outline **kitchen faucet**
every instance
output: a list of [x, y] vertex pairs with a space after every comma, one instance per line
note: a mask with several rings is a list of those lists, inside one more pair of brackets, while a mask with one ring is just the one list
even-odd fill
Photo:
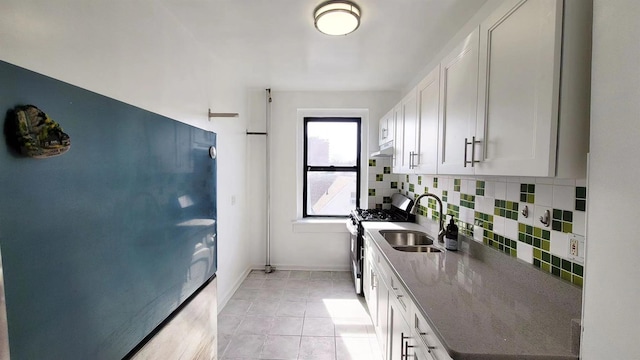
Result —
[[443, 215], [445, 215], [443, 212], [443, 205], [441, 199], [437, 195], [430, 193], [425, 193], [418, 196], [415, 200], [413, 206], [409, 212], [414, 215], [418, 212], [417, 211], [420, 200], [424, 197], [432, 197], [438, 202], [439, 206], [439, 226], [438, 241], [443, 244], [445, 235]]

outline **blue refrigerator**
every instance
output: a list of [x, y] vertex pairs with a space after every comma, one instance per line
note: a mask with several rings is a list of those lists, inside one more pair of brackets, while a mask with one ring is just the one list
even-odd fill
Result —
[[[217, 135], [4, 62], [0, 62], [0, 109], [6, 113], [4, 143], [0, 148], [0, 236], [11, 359], [122, 359], [186, 300], [215, 277], [217, 253], [216, 160], [212, 155]], [[43, 159], [23, 157], [10, 145], [12, 134], [7, 125], [14, 106], [34, 104], [60, 124], [71, 140], [71, 150], [59, 156]]]

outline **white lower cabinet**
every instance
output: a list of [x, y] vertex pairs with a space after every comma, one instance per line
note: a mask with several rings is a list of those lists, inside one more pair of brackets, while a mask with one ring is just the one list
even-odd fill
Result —
[[380, 258], [379, 254], [373, 251], [371, 241], [365, 238], [365, 254], [363, 291], [380, 348], [381, 354], [386, 354], [387, 348], [387, 338], [384, 334], [388, 333], [388, 307], [389, 301], [388, 288], [379, 271], [379, 266]]
[[411, 328], [403, 314], [402, 306], [397, 299], [390, 292], [389, 309], [389, 323], [390, 325], [388, 331], [389, 347], [387, 353], [387, 360], [405, 360], [409, 357], [410, 346], [412, 346], [412, 339]]
[[422, 353], [422, 358], [426, 359], [443, 360], [451, 359], [444, 347], [436, 336], [433, 330], [428, 324], [420, 312], [414, 309], [412, 324], [412, 332], [419, 353]]
[[410, 359], [419, 360], [447, 360], [451, 359], [433, 330], [426, 321], [419, 308], [409, 297], [409, 293], [400, 281], [367, 234], [364, 241], [365, 255], [365, 288], [364, 293], [383, 358], [383, 360], [406, 360]]

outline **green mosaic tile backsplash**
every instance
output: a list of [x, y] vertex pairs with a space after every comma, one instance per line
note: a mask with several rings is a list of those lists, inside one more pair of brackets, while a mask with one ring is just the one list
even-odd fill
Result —
[[[587, 189], [585, 180], [562, 180], [530, 178], [470, 178], [434, 177], [427, 175], [400, 175], [401, 192], [409, 197], [414, 198], [428, 190], [441, 198], [447, 217], [452, 216], [459, 227], [460, 233], [468, 236], [511, 257], [516, 257], [552, 275], [581, 287], [583, 283], [584, 266], [580, 263], [568, 260], [568, 233], [574, 233], [585, 236], [586, 218]], [[421, 201], [418, 214], [432, 220], [436, 220], [440, 217], [435, 199], [429, 198]], [[546, 209], [551, 213], [551, 225], [546, 227], [537, 219]], [[522, 212], [526, 205], [528, 213], [526, 218]], [[425, 184], [434, 185], [430, 190]]]
[[[585, 180], [557, 180], [546, 178], [483, 178], [435, 176], [422, 174], [410, 175], [392, 173], [391, 158], [369, 159], [369, 170], [368, 208], [390, 208], [392, 193], [400, 192], [412, 198], [426, 192], [434, 193], [442, 199], [446, 217], [453, 216], [460, 233], [512, 257], [516, 257], [552, 275], [581, 287], [583, 283], [584, 265], [568, 259], [568, 233], [584, 235], [586, 226], [587, 189]], [[440, 216], [436, 200], [424, 197], [418, 209], [418, 215], [431, 220], [438, 220]], [[551, 213], [550, 226], [546, 227], [537, 219], [546, 209]], [[526, 205], [529, 217], [524, 217], [523, 210]]]
[[404, 182], [401, 182], [399, 175], [391, 173], [391, 158], [377, 158], [375, 159], [369, 159], [368, 165], [368, 204], [361, 204], [361, 207], [373, 208], [378, 209], [390, 208], [391, 204], [391, 195], [398, 192], [400, 187], [404, 186]]

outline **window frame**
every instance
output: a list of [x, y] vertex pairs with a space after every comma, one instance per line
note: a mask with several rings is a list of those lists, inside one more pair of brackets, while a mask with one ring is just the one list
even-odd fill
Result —
[[[356, 172], [356, 199], [355, 208], [360, 207], [362, 168], [361, 160], [362, 152], [362, 125], [363, 121], [362, 117], [334, 116], [328, 116], [324, 117], [316, 116], [305, 116], [303, 119], [303, 157], [302, 170], [303, 174], [302, 183], [302, 218], [345, 218], [350, 214], [340, 215], [315, 215], [307, 213], [308, 197], [307, 199], [308, 185], [308, 172]], [[357, 127], [356, 166], [312, 166], [308, 165], [308, 124], [312, 122], [335, 123], [356, 123]]]

